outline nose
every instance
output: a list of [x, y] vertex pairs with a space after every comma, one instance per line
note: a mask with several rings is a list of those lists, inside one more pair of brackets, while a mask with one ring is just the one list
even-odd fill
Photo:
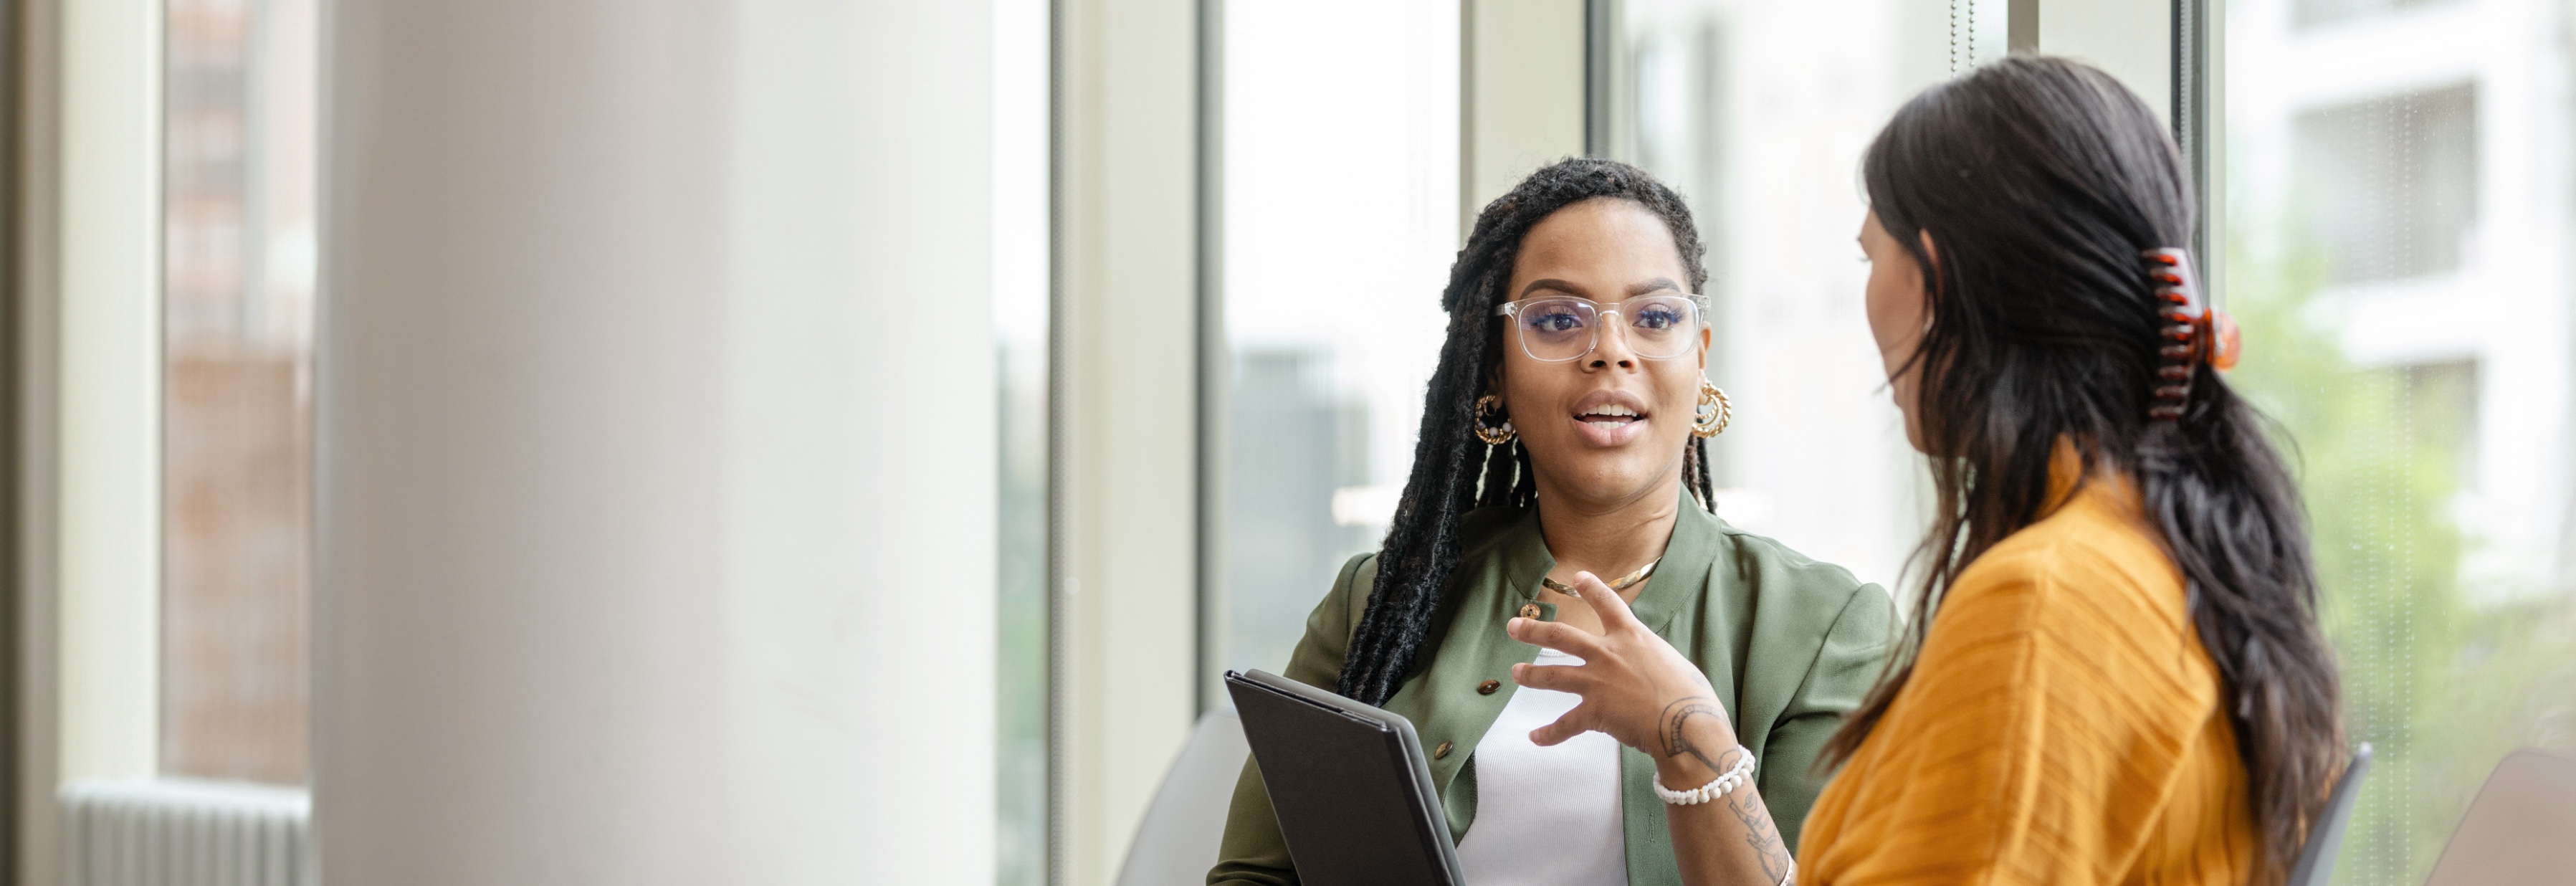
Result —
[[1621, 369], [1637, 368], [1639, 357], [1632, 349], [1627, 337], [1628, 324], [1615, 310], [1600, 314], [1599, 334], [1593, 350], [1585, 360], [1586, 369], [1601, 370], [1615, 366]]

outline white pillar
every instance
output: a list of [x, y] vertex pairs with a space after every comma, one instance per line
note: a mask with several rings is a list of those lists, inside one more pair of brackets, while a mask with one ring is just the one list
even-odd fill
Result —
[[1464, 39], [1460, 154], [1461, 178], [1459, 239], [1462, 244], [1482, 209], [1534, 171], [1556, 161], [1586, 153], [1586, 0], [1461, 0]]
[[317, 826], [325, 881], [345, 884], [988, 883], [992, 880], [994, 401], [990, 300], [991, 19], [982, 3], [749, 0], [340, 0], [326, 20], [316, 622]]
[[160, 216], [161, 3], [144, 0], [105, 0], [62, 6], [59, 143], [59, 385], [59, 511], [52, 515], [59, 546], [54, 555], [59, 571], [59, 780], [149, 777], [158, 767], [161, 339]]
[[1063, 636], [1058, 772], [1062, 879], [1074, 886], [1113, 884], [1154, 792], [1190, 734], [1197, 703], [1197, 362], [1192, 344], [1198, 316], [1198, 0], [1064, 0], [1058, 4], [1058, 207], [1059, 262], [1056, 447]]

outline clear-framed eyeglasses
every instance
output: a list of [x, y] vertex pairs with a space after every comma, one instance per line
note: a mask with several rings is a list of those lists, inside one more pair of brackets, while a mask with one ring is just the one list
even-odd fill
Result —
[[1598, 347], [1601, 331], [1613, 317], [1623, 318], [1627, 347], [1644, 359], [1670, 359], [1691, 353], [1696, 348], [1705, 310], [1702, 296], [1652, 293], [1609, 305], [1574, 296], [1545, 296], [1503, 303], [1493, 313], [1510, 319], [1516, 338], [1530, 358], [1543, 362], [1562, 362], [1580, 359]]

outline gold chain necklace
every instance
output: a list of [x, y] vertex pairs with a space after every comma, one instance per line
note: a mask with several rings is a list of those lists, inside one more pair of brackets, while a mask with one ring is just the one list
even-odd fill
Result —
[[[1659, 558], [1627, 575], [1608, 582], [1608, 586], [1614, 593], [1622, 591], [1648, 578], [1660, 563]], [[1574, 587], [1542, 576], [1542, 587], [1579, 599], [1579, 595]]]

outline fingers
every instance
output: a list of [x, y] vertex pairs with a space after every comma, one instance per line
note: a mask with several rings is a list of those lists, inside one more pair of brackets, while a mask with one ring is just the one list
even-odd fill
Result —
[[1551, 665], [1543, 666], [1526, 663], [1514, 664], [1511, 671], [1516, 684], [1524, 687], [1582, 694], [1590, 686], [1587, 674], [1581, 673], [1582, 667], [1569, 665]]
[[1603, 648], [1600, 638], [1587, 632], [1562, 623], [1515, 617], [1507, 622], [1506, 628], [1509, 635], [1519, 641], [1563, 652], [1588, 661], [1593, 661]]
[[1605, 631], [1627, 626], [1641, 626], [1626, 601], [1591, 572], [1577, 572], [1573, 586], [1579, 598], [1593, 609], [1602, 621]]
[[1529, 736], [1533, 744], [1543, 747], [1556, 745], [1592, 730], [1589, 724], [1591, 717], [1591, 705], [1587, 703], [1578, 706], [1555, 721], [1532, 731]]

